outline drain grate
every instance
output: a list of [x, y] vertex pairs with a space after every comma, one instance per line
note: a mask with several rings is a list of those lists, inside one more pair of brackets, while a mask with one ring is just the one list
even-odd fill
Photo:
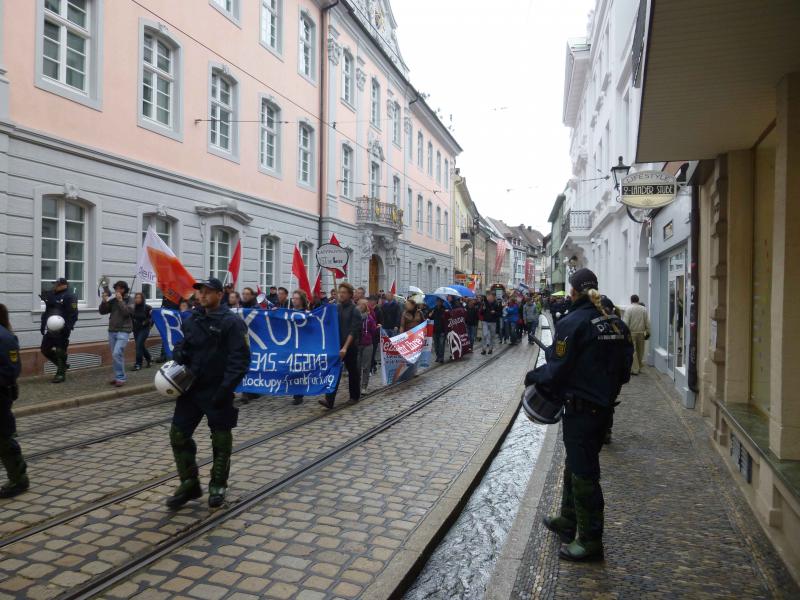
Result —
[[[74, 354], [70, 353], [68, 359], [71, 370], [98, 367], [102, 365], [102, 360], [100, 356], [95, 354], [79, 353]], [[56, 366], [48, 360], [44, 367], [44, 374], [48, 375], [56, 373]]]

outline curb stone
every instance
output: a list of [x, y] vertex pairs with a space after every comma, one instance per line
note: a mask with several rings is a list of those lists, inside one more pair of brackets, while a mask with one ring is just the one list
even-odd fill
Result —
[[153, 383], [130, 386], [125, 386], [82, 396], [52, 401], [20, 406], [14, 408], [14, 413], [16, 417], [21, 417], [44, 413], [69, 408], [92, 405], [103, 401], [151, 392], [156, 389]]

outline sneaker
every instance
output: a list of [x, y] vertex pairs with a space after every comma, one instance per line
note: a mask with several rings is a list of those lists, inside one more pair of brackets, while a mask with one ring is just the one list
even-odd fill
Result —
[[488, 352], [489, 356], [490, 355], [494, 352], [493, 351], [491, 348]]
[[108, 382], [110, 386], [111, 385], [115, 385], [117, 381], [116, 377]]
[[326, 398], [324, 399], [320, 399], [318, 400], [319, 404], [320, 404], [326, 408], [331, 409], [333, 409], [334, 405], [334, 400], [329, 400]]
[[142, 365], [136, 365], [133, 367], [133, 371], [140, 371], [142, 367], [140, 366]]
[[303, 396], [299, 395], [294, 395], [292, 404], [294, 405], [298, 405], [302, 404], [304, 399]]
[[126, 382], [122, 380], [115, 380], [113, 384], [114, 386], [118, 388], [124, 386]]
[[485, 349], [481, 351], [481, 355], [486, 355], [486, 351]]
[[145, 368], [151, 368], [151, 361], [149, 360], [147, 361], [146, 362]]

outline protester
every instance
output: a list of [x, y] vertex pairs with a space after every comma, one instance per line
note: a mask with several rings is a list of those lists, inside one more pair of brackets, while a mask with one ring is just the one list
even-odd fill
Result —
[[357, 304], [358, 309], [362, 316], [362, 325], [360, 338], [358, 348], [358, 361], [361, 377], [361, 389], [366, 391], [373, 366], [373, 356], [380, 340], [379, 329], [374, 312], [369, 310], [369, 302], [363, 298]]
[[[358, 402], [360, 398], [360, 375], [358, 365], [358, 354], [357, 347], [361, 331], [362, 321], [361, 316], [352, 301], [354, 290], [350, 283], [344, 282], [339, 285], [338, 308], [338, 321], [340, 344], [339, 356], [348, 374], [348, 385], [351, 402]], [[325, 400], [319, 400], [320, 404], [329, 409], [333, 408], [338, 387], [341, 381], [340, 377], [333, 392], [326, 395]]]
[[[294, 311], [300, 311], [305, 313], [309, 313], [309, 307], [308, 296], [304, 290], [297, 289], [292, 293], [291, 302], [291, 309]], [[304, 397], [303, 395], [293, 395], [293, 405], [299, 405], [303, 403]]]
[[234, 291], [234, 287], [232, 283], [226, 283], [223, 288], [223, 295], [222, 299], [220, 303], [223, 306], [228, 306], [230, 301], [230, 294]]
[[329, 304], [337, 304], [338, 300], [337, 290], [334, 288], [330, 290], [328, 301]]
[[240, 306], [243, 308], [256, 308], [258, 307], [256, 294], [254, 290], [250, 287], [246, 287], [242, 290]]
[[470, 298], [467, 302], [465, 320], [470, 344], [474, 347], [477, 335], [477, 330], [479, 322], [479, 308], [475, 298]]
[[534, 344], [533, 338], [534, 338], [538, 325], [540, 313], [534, 297], [530, 296], [523, 308], [523, 318], [528, 337], [528, 344]]
[[444, 305], [444, 300], [437, 297], [435, 306], [431, 313], [429, 318], [433, 320], [434, 328], [434, 348], [436, 356], [435, 362], [444, 363], [445, 341], [447, 334], [447, 326], [448, 312]]
[[400, 328], [403, 309], [396, 300], [392, 292], [388, 292], [385, 298], [385, 302], [381, 305], [379, 321], [382, 327], [390, 337], [396, 335]]
[[108, 382], [116, 387], [122, 387], [127, 380], [125, 372], [124, 353], [131, 334], [133, 330], [132, 315], [133, 310], [132, 301], [129, 295], [129, 285], [124, 281], [120, 280], [115, 283], [114, 288], [115, 295], [112, 299], [104, 290], [102, 300], [98, 310], [101, 315], [109, 314], [108, 331], [109, 346], [112, 356], [114, 379]]
[[136, 352], [134, 371], [140, 371], [144, 359], [147, 369], [151, 366], [152, 358], [149, 351], [146, 346], [146, 342], [149, 336], [153, 324], [151, 315], [152, 311], [152, 307], [146, 303], [143, 294], [140, 292], [135, 294], [132, 316], [133, 330]]
[[519, 306], [514, 296], [511, 296], [506, 307], [503, 310], [504, 337], [509, 340], [510, 345], [515, 345], [518, 343], [517, 332], [517, 327], [520, 316]]
[[400, 332], [405, 332], [412, 329], [424, 321], [424, 317], [417, 304], [414, 300], [410, 298], [406, 300], [405, 309], [402, 315], [401, 322]]
[[275, 305], [278, 301], [278, 290], [276, 286], [271, 286], [269, 289], [269, 293], [266, 298], [269, 303]]
[[482, 355], [488, 354], [492, 354], [493, 350], [494, 342], [496, 338], [496, 328], [501, 316], [502, 308], [496, 298], [494, 293], [490, 291], [487, 295], [481, 307], [480, 313], [483, 324], [483, 348], [481, 352]]
[[241, 297], [239, 293], [235, 291], [232, 291], [227, 294], [228, 300], [227, 305], [229, 309], [233, 310], [241, 308]]
[[[374, 319], [380, 331], [381, 327], [381, 315], [382, 315], [379, 304], [380, 301], [377, 295], [372, 294], [367, 299], [368, 303], [369, 313]], [[371, 373], [376, 373], [379, 356], [379, 352], [378, 348], [380, 340], [380, 335], [375, 335], [373, 338], [373, 350], [370, 367]]]
[[[184, 320], [191, 314], [192, 309], [188, 301], [182, 299], [179, 304], [178, 309], [180, 313], [181, 319]], [[163, 351], [163, 345], [162, 347], [162, 353]], [[163, 310], [163, 303], [162, 308]]]
[[277, 297], [273, 307], [275, 309], [283, 308], [287, 310], [290, 306], [289, 297], [289, 291], [284, 287], [279, 287], [277, 293]]

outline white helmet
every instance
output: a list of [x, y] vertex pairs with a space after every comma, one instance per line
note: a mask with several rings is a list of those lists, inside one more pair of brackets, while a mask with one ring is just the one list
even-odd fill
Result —
[[188, 368], [173, 361], [168, 361], [162, 365], [156, 374], [154, 381], [155, 386], [158, 392], [167, 397], [172, 398], [176, 398], [186, 392], [193, 382], [195, 378]]
[[51, 333], [57, 333], [61, 331], [65, 326], [65, 321], [63, 317], [59, 315], [52, 315], [47, 319], [46, 326], [47, 330]]

